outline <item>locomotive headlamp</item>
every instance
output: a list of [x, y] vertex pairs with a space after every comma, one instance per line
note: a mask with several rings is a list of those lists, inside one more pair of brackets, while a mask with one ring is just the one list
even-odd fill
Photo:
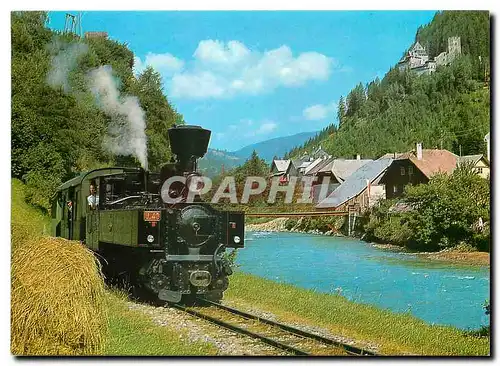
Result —
[[233, 239], [236, 244], [240, 243], [241, 240], [239, 236], [234, 236], [234, 239]]
[[152, 235], [148, 235], [147, 237], [147, 241], [150, 243], [152, 243], [154, 240], [154, 236]]

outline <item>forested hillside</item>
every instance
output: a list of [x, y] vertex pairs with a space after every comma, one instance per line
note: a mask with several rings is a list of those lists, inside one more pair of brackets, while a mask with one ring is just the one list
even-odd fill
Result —
[[340, 157], [350, 157], [358, 153], [365, 157], [376, 158], [388, 152], [404, 152], [414, 148], [416, 142], [423, 142], [424, 148], [444, 148], [456, 153], [468, 154], [485, 153], [486, 147], [483, 140], [490, 127], [490, 91], [489, 87], [490, 29], [489, 13], [482, 11], [446, 11], [437, 13], [431, 23], [419, 28], [415, 38], [429, 51], [429, 56], [433, 57], [446, 50], [448, 36], [461, 36], [462, 55], [449, 66], [438, 66], [436, 72], [430, 75], [418, 75], [408, 70], [400, 71], [395, 67], [388, 71], [382, 80], [376, 79], [366, 85], [358, 84], [346, 96], [340, 98], [338, 110], [338, 131], [333, 124], [325, 129], [319, 138], [289, 152], [288, 156], [297, 156], [320, 145], [330, 154]]
[[46, 27], [47, 12], [12, 12], [11, 17], [12, 57], [12, 116], [11, 123], [12, 135], [12, 177], [22, 179], [28, 185], [28, 200], [47, 209], [50, 197], [57, 185], [82, 171], [111, 164], [131, 166], [147, 165], [153, 171], [170, 158], [167, 129], [175, 123], [183, 123], [183, 117], [175, 111], [163, 93], [160, 74], [149, 68], [135, 78], [133, 74], [133, 53], [124, 45], [102, 38], [82, 39], [73, 34], [64, 34], [52, 31]]
[[211, 178], [221, 174], [222, 171], [227, 171], [232, 169], [244, 163], [244, 159], [242, 159], [237, 156], [232, 152], [222, 150], [214, 149], [209, 148], [203, 158], [199, 159], [198, 164], [198, 171], [202, 173], [202, 174]]

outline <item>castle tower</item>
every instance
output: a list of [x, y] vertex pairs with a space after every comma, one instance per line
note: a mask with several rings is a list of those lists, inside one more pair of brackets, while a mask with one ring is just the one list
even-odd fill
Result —
[[448, 54], [451, 55], [457, 56], [461, 54], [461, 39], [459, 36], [455, 36], [453, 37], [449, 37], [448, 40]]

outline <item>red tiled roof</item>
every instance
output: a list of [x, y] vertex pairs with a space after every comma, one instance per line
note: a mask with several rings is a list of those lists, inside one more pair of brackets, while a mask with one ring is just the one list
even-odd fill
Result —
[[451, 174], [456, 167], [458, 159], [459, 157], [447, 150], [431, 149], [422, 149], [422, 159], [418, 160], [415, 150], [398, 156], [398, 159], [410, 159], [415, 165], [428, 178], [437, 173], [441, 172]]

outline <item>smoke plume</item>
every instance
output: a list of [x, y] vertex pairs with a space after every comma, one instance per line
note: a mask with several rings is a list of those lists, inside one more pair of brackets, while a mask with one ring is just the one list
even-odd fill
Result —
[[62, 42], [56, 39], [50, 44], [49, 49], [53, 55], [51, 61], [51, 67], [47, 75], [47, 84], [53, 88], [62, 87], [64, 93], [69, 94], [72, 90], [68, 78], [70, 73], [77, 65], [79, 58], [88, 52], [88, 46], [84, 43], [77, 42], [68, 44], [69, 43]]
[[[121, 97], [114, 78], [111, 66], [102, 66], [89, 72], [87, 76], [87, 88], [96, 98], [98, 106], [104, 113], [111, 117], [111, 122], [108, 127], [108, 133], [103, 140], [103, 147], [114, 154], [135, 156], [139, 161], [144, 169], [147, 169], [147, 140], [145, 132], [146, 125], [145, 120], [145, 114], [141, 107], [137, 97], [129, 96]], [[66, 94], [74, 94], [69, 79], [70, 73], [77, 67], [80, 57], [89, 51], [87, 44], [78, 42], [68, 43], [56, 39], [49, 46], [49, 50], [52, 54], [51, 66], [46, 79], [49, 86], [56, 89], [61, 87]]]
[[108, 135], [104, 137], [104, 147], [115, 154], [126, 155], [134, 155], [140, 162], [144, 169], [147, 169], [147, 140], [145, 132], [145, 114], [141, 107], [137, 97], [128, 96], [121, 97], [112, 74], [112, 68], [109, 66], [102, 66], [91, 71], [88, 76], [89, 88], [98, 101], [99, 106], [102, 111], [111, 117], [111, 122], [108, 128]]

